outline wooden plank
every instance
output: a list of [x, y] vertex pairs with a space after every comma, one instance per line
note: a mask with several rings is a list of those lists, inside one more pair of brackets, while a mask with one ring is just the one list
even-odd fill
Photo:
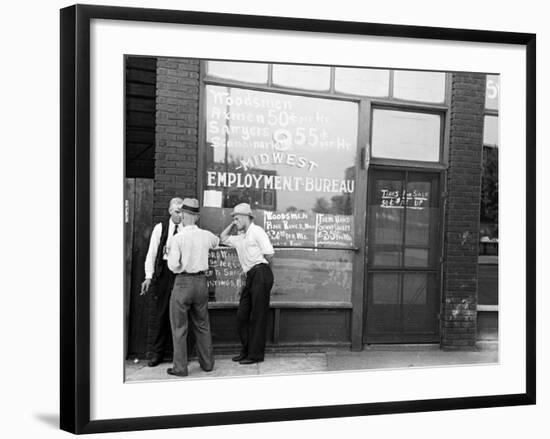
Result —
[[154, 179], [154, 169], [151, 169], [150, 162], [149, 160], [133, 160], [131, 166], [126, 165], [126, 178], [149, 178]]
[[366, 291], [365, 280], [367, 259], [366, 261], [366, 233], [367, 211], [367, 184], [368, 180], [367, 171], [370, 155], [370, 151], [368, 142], [369, 136], [370, 106], [369, 102], [361, 101], [359, 109], [359, 118], [367, 123], [359, 123], [358, 142], [358, 151], [364, 148], [363, 154], [356, 154], [359, 158], [356, 164], [356, 190], [354, 202], [355, 210], [355, 246], [359, 249], [355, 252], [353, 263], [352, 295], [351, 300], [353, 309], [351, 316], [351, 336], [352, 350], [357, 351], [361, 350], [363, 345], [364, 312]]
[[147, 129], [143, 129], [131, 127], [127, 127], [126, 132], [126, 142], [131, 143], [140, 143], [155, 144], [155, 132], [151, 130]]
[[156, 99], [156, 86], [151, 84], [144, 84], [128, 82], [126, 84], [126, 92], [127, 96], [147, 98]]
[[[213, 343], [215, 347], [217, 346], [230, 344], [231, 345], [239, 346], [239, 339], [237, 329], [236, 309], [215, 309], [209, 311], [210, 323]], [[266, 334], [266, 341], [268, 344], [273, 342], [274, 311], [269, 312]]]
[[150, 160], [154, 160], [155, 155], [155, 151], [154, 144], [149, 143], [127, 143], [126, 154], [126, 160], [128, 161], [141, 160], [145, 161]]
[[126, 57], [126, 67], [128, 68], [139, 69], [143, 70], [156, 71], [157, 62], [156, 58], [149, 57], [131, 56]]
[[350, 341], [350, 310], [307, 310], [285, 309], [280, 311], [279, 343], [305, 343], [310, 344], [330, 342], [340, 342], [344, 343]]
[[135, 82], [147, 84], [156, 84], [156, 70], [154, 71], [137, 70], [133, 69], [126, 69], [127, 79], [128, 82]]
[[[280, 309], [284, 308], [297, 309], [352, 309], [352, 305], [351, 302], [282, 302], [271, 300], [270, 305], [270, 309]], [[237, 302], [220, 301], [222, 302], [215, 301], [217, 302], [209, 302], [208, 307], [211, 309], [234, 308], [239, 307]]]
[[132, 267], [131, 308], [129, 347], [129, 354], [144, 354], [147, 350], [148, 316], [148, 303], [147, 296], [140, 296], [141, 284], [144, 279], [144, 263], [147, 252], [152, 229], [153, 193], [153, 179], [135, 179], [135, 186], [134, 229], [133, 238]]
[[280, 308], [276, 308], [274, 311], [274, 315], [273, 334], [273, 341], [274, 345], [279, 343], [280, 323], [280, 312], [281, 312]]
[[149, 128], [153, 128], [154, 131], [156, 119], [156, 114], [153, 112], [139, 112], [131, 111], [131, 109], [127, 109], [126, 118], [126, 127]]
[[135, 186], [135, 180], [126, 178], [124, 185], [124, 233], [125, 255], [124, 300], [124, 358], [127, 358], [128, 350], [128, 342], [130, 322], [130, 312], [132, 269], [133, 237], [134, 231], [133, 226], [134, 222]]
[[155, 100], [147, 98], [127, 97], [126, 107], [128, 110], [137, 111], [153, 112], [156, 111], [156, 104]]

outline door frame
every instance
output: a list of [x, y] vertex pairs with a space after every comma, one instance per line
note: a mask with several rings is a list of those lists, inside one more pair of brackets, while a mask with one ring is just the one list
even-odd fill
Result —
[[[446, 170], [429, 167], [385, 165], [372, 164], [368, 169], [365, 213], [365, 237], [364, 241], [363, 280], [363, 322], [361, 335], [363, 344], [390, 343], [440, 343], [441, 325], [442, 290], [444, 260], [443, 256], [444, 252], [445, 214], [447, 196], [446, 187]], [[370, 225], [368, 220], [370, 213], [370, 202], [372, 195], [370, 185], [374, 183], [375, 173], [390, 171], [430, 175], [437, 181], [438, 189], [434, 192], [439, 201], [439, 211], [437, 228], [432, 232], [437, 240], [436, 254], [432, 257], [437, 261], [433, 269], [415, 269], [409, 270], [397, 269], [393, 272], [413, 272], [431, 273], [435, 275], [434, 286], [438, 289], [435, 299], [438, 305], [436, 333], [423, 335], [419, 333], [412, 334], [386, 335], [369, 336], [367, 329], [367, 323], [369, 307], [369, 276], [374, 270], [368, 266], [369, 251]]]

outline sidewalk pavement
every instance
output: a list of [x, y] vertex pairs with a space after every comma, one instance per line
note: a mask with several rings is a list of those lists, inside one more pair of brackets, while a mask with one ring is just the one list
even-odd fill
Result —
[[171, 362], [166, 362], [154, 367], [147, 367], [147, 360], [127, 360], [125, 366], [126, 382], [142, 382], [175, 379], [186, 379], [264, 375], [297, 374], [320, 372], [361, 370], [371, 369], [424, 367], [485, 364], [498, 363], [498, 344], [494, 342], [478, 343], [475, 351], [443, 351], [436, 345], [379, 345], [365, 347], [361, 352], [354, 352], [344, 348], [329, 349], [321, 353], [276, 353], [266, 354], [264, 362], [247, 365], [241, 365], [231, 360], [232, 355], [216, 355], [213, 372], [203, 372], [196, 360], [191, 360], [188, 365], [189, 376], [183, 378], [168, 375], [166, 369], [173, 366]]

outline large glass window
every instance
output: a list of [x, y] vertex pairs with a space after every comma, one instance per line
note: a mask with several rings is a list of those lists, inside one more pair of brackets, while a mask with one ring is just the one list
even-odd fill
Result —
[[[255, 223], [264, 228], [276, 250], [273, 268], [276, 279], [272, 297], [273, 301], [310, 301], [347, 302], [351, 300], [351, 276], [354, 242], [353, 205], [357, 142], [358, 103], [236, 88], [208, 85], [206, 89], [206, 173], [204, 183], [202, 227], [219, 233], [230, 221], [230, 212], [235, 205], [242, 202], [250, 203], [255, 213]], [[226, 264], [219, 262], [219, 268], [210, 277], [211, 296], [221, 301], [235, 301], [238, 294], [239, 274], [230, 270], [231, 263]], [[235, 259], [227, 249], [224, 256], [231, 262]]]
[[409, 71], [402, 71], [396, 70], [394, 73], [394, 78], [393, 95], [395, 98], [414, 101], [437, 103], [443, 103], [445, 99], [445, 73], [433, 72]]
[[343, 68], [337, 67], [335, 70], [335, 91], [345, 93], [363, 96], [382, 97], [387, 97], [389, 92], [389, 86], [390, 70], [350, 68]]
[[244, 89], [214, 86], [206, 86], [207, 137], [206, 151], [207, 161], [205, 187], [209, 192], [206, 197], [207, 204], [216, 207], [231, 207], [240, 202], [249, 202], [253, 208], [279, 212], [311, 212], [341, 215], [351, 215], [355, 185], [354, 172], [357, 142], [357, 104], [348, 102], [248, 90]]
[[267, 84], [268, 74], [268, 64], [241, 62], [227, 62], [209, 61], [206, 63], [207, 67], [207, 74], [208, 76], [232, 80], [246, 82], [261, 84]]
[[381, 109], [374, 109], [372, 119], [372, 157], [408, 160], [413, 160], [437, 162], [439, 158], [441, 138], [441, 115], [408, 111], [401, 111]]

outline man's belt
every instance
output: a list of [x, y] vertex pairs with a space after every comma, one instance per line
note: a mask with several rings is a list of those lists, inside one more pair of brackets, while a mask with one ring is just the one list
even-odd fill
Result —
[[193, 276], [198, 276], [205, 275], [206, 273], [205, 271], [202, 271], [193, 273], [185, 272], [179, 273], [180, 275]]

